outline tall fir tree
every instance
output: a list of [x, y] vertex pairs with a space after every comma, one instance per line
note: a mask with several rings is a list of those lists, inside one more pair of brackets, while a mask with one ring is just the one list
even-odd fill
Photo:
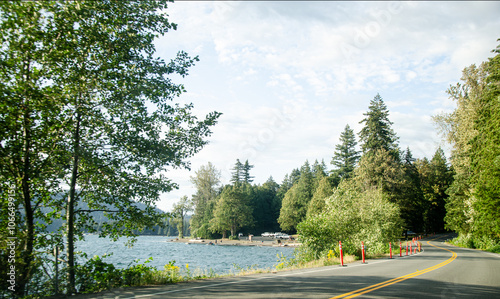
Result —
[[254, 181], [253, 180], [254, 177], [250, 175], [250, 171], [253, 167], [254, 169], [254, 165], [250, 165], [248, 160], [247, 159], [242, 167], [242, 181], [246, 183], [250, 183]]
[[332, 159], [331, 164], [336, 168], [332, 172], [333, 175], [341, 179], [345, 179], [349, 178], [355, 167], [360, 157], [359, 153], [356, 149], [357, 142], [356, 137], [354, 132], [349, 125], [346, 125], [343, 132], [341, 134], [339, 139], [340, 143], [334, 147], [336, 150]]
[[439, 232], [445, 230], [444, 219], [446, 214], [445, 205], [447, 197], [446, 191], [450, 186], [453, 179], [453, 174], [448, 165], [443, 150], [439, 148], [434, 155], [430, 162], [424, 159], [422, 164], [418, 167], [420, 173], [422, 190], [426, 207], [423, 215], [425, 224], [424, 229], [427, 232]]
[[231, 180], [230, 180], [232, 184], [237, 184], [241, 182], [242, 182], [243, 172], [243, 164], [239, 161], [241, 160], [237, 159], [235, 165], [232, 169], [233, 170], [231, 178]]
[[403, 185], [401, 189], [402, 195], [402, 204], [400, 207], [402, 218], [406, 221], [404, 223], [406, 230], [411, 230], [417, 232], [423, 231], [423, 225], [424, 221], [423, 216], [426, 207], [422, 191], [420, 177], [417, 166], [415, 164], [416, 160], [413, 156], [409, 147], [405, 151], [402, 161], [402, 165], [404, 173], [404, 179], [402, 182]]
[[370, 103], [368, 112], [364, 113], [365, 117], [360, 123], [365, 125], [359, 133], [359, 137], [361, 141], [361, 147], [364, 154], [369, 153], [373, 153], [377, 150], [383, 149], [388, 152], [396, 158], [399, 158], [398, 143], [398, 138], [391, 127], [393, 123], [389, 119], [389, 112], [383, 100], [378, 93]]

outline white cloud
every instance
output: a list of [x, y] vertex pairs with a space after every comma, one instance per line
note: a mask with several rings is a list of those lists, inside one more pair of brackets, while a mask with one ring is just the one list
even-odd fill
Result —
[[[448, 99], [445, 90], [460, 79], [463, 68], [473, 63], [479, 63], [491, 56], [490, 50], [496, 47], [498, 37], [500, 2], [490, 2], [289, 2], [193, 2], [187, 1], [170, 4], [169, 11], [171, 21], [179, 24], [179, 29], [166, 35], [157, 42], [159, 55], [169, 60], [180, 48], [202, 59], [184, 82], [189, 91], [181, 100], [194, 102], [196, 114], [202, 116], [213, 109], [224, 113], [214, 131], [210, 144], [191, 160], [194, 171], [211, 160], [227, 177], [236, 158], [249, 159], [255, 166], [256, 182], [264, 182], [271, 174], [279, 183], [284, 174], [301, 165], [305, 160], [324, 159], [328, 164], [340, 134], [347, 122], [357, 133], [361, 128], [360, 121], [371, 99], [379, 92], [389, 107], [391, 120], [403, 146], [409, 146], [416, 156], [431, 155], [440, 142], [430, 119], [431, 115], [453, 109], [454, 103]], [[189, 172], [172, 171], [168, 175], [182, 186], [180, 190], [164, 196], [163, 205], [167, 206], [183, 195], [190, 195], [193, 191], [189, 182]]]

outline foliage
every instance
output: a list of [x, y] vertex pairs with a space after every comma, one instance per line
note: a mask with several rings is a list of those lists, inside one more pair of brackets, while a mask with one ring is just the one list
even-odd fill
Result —
[[76, 284], [79, 288], [79, 293], [88, 293], [97, 292], [120, 286], [122, 283], [121, 271], [112, 264], [104, 262], [102, 258], [98, 256], [95, 256], [82, 265], [78, 265], [75, 269], [77, 279], [76, 280]]
[[218, 188], [220, 183], [220, 179], [221, 173], [212, 163], [208, 162], [207, 166], [201, 166], [199, 170], [195, 171], [195, 176], [191, 176], [191, 182], [195, 185], [196, 191], [192, 198], [192, 202], [194, 209], [194, 213], [191, 219], [191, 233], [193, 237], [212, 238], [212, 233], [209, 227], [209, 222], [213, 216], [213, 211], [216, 203], [216, 199], [219, 194]]
[[470, 156], [471, 148], [471, 141], [478, 133], [474, 126], [477, 118], [479, 107], [479, 102], [486, 84], [487, 69], [487, 63], [482, 63], [479, 67], [472, 65], [465, 68], [462, 72], [461, 82], [449, 87], [447, 92], [452, 100], [456, 102], [457, 107], [453, 112], [440, 114], [433, 117], [434, 122], [436, 123], [443, 137], [452, 147], [451, 163], [455, 173], [453, 182], [447, 191], [449, 196], [446, 200], [446, 217], [445, 215], [446, 228], [451, 229], [461, 234], [469, 234], [473, 228], [475, 211], [473, 205], [475, 199], [471, 193], [474, 187], [471, 183], [471, 160]]
[[362, 156], [356, 169], [352, 179], [355, 180], [357, 185], [365, 189], [376, 187], [381, 189], [388, 197], [390, 201], [400, 204], [403, 199], [401, 197], [401, 189], [403, 185], [404, 175], [404, 171], [402, 166], [397, 159], [394, 158], [392, 154], [384, 149], [377, 149], [370, 153]]
[[472, 175], [471, 180], [474, 185], [473, 195], [476, 199], [473, 206], [476, 213], [475, 222], [475, 232], [478, 238], [484, 237], [500, 242], [500, 45], [493, 51], [497, 54], [488, 61], [486, 69], [488, 75], [485, 80], [486, 85], [479, 100], [479, 107], [474, 128], [478, 134], [471, 140], [471, 165]]
[[237, 159], [235, 166], [231, 169], [233, 170], [230, 182], [234, 184], [243, 183], [251, 183], [253, 180], [253, 176], [250, 175], [250, 171], [254, 166], [249, 164], [248, 160], [246, 160], [244, 164], [239, 161], [241, 160]]
[[[424, 215], [429, 207], [425, 201], [422, 186], [426, 182], [421, 177], [418, 168], [418, 161], [413, 158], [410, 148], [407, 149], [402, 160], [402, 165], [404, 176], [403, 185], [401, 189], [401, 197], [404, 198], [404, 205], [400, 206], [402, 218], [405, 220], [405, 227], [406, 231], [410, 230], [416, 232], [424, 232]], [[441, 221], [443, 216], [441, 215]]]
[[[174, 83], [168, 76], [174, 75], [187, 76], [189, 68], [199, 59], [181, 51], [170, 63], [155, 57], [154, 39], [177, 27], [170, 23], [165, 12], [167, 1], [16, 1], [2, 3], [0, 21], [2, 45], [0, 56], [2, 71], [0, 75], [2, 166], [1, 171], [2, 181], [16, 187], [16, 206], [23, 205], [27, 235], [21, 237], [25, 245], [22, 254], [23, 265], [19, 264], [20, 293], [24, 292], [24, 283], [29, 282], [29, 273], [34, 273], [31, 264], [39, 230], [35, 229], [35, 217], [48, 220], [66, 215], [68, 294], [74, 292], [74, 240], [85, 231], [94, 231], [96, 226], [90, 213], [101, 210], [110, 220], [99, 233], [116, 238], [121, 235], [133, 236], [135, 231], [156, 225], [161, 219], [153, 207], [160, 194], [171, 190], [177, 186], [163, 175], [169, 167], [190, 168], [187, 159], [203, 148], [220, 113], [210, 112], [202, 121], [193, 115], [191, 104], [183, 106], [171, 102], [184, 91], [183, 85]], [[41, 214], [38, 209], [43, 206], [52, 209], [47, 216]], [[141, 202], [147, 207], [143, 211], [136, 206], [135, 202]], [[87, 209], [78, 209], [80, 202], [86, 203]], [[67, 185], [64, 196], [60, 196], [62, 187]]]
[[245, 192], [245, 186], [235, 185], [237, 186], [228, 186], [224, 189], [219, 198], [215, 207], [213, 217], [210, 221], [210, 226], [212, 231], [221, 233], [225, 236], [225, 232], [229, 230], [231, 232], [231, 236], [236, 236], [237, 230], [242, 227], [253, 224], [252, 210]]
[[192, 211], [192, 204], [193, 203], [188, 200], [187, 196], [183, 196], [178, 203], [174, 204], [172, 214], [174, 218], [174, 222], [177, 226], [178, 231], [179, 233], [178, 237], [183, 239], [184, 235], [185, 227], [184, 228], [186, 214], [190, 211]]
[[398, 138], [391, 127], [393, 123], [388, 119], [389, 113], [387, 108], [383, 100], [378, 93], [370, 103], [368, 112], [364, 113], [365, 117], [360, 123], [365, 125], [359, 133], [359, 137], [361, 141], [361, 147], [364, 154], [373, 152], [382, 149], [390, 153], [396, 158], [398, 157], [398, 147], [397, 142]]
[[319, 213], [323, 212], [326, 205], [325, 201], [333, 194], [333, 187], [329, 178], [324, 176], [319, 182], [319, 184], [315, 191], [311, 200], [309, 203], [306, 216], [308, 218], [314, 215], [321, 214]]
[[314, 183], [312, 175], [308, 161], [301, 167], [300, 178], [297, 183], [288, 190], [283, 199], [279, 217], [278, 220], [281, 228], [286, 231], [293, 232], [295, 231], [298, 224], [305, 219], [308, 207], [313, 194], [313, 185]]
[[496, 55], [477, 67], [473, 65], [464, 69], [461, 81], [448, 90], [449, 96], [457, 102], [457, 107], [452, 113], [439, 115], [434, 118], [445, 138], [453, 147], [451, 161], [455, 174], [455, 179], [447, 191], [449, 195], [446, 204], [446, 227], [459, 232], [459, 239], [464, 244], [485, 249], [492, 244], [497, 244], [500, 239], [500, 213], [499, 188], [500, 166], [499, 159], [500, 153], [498, 128], [500, 121], [499, 107], [500, 57], [500, 46], [493, 51]]
[[280, 186], [271, 177], [262, 185], [254, 186], [253, 189], [251, 201], [251, 205], [253, 209], [253, 217], [255, 225], [252, 230], [256, 235], [267, 231], [277, 231], [279, 228], [278, 219], [281, 206], [281, 202], [278, 197], [277, 193]]
[[445, 204], [448, 197], [446, 193], [450, 186], [453, 179], [453, 173], [449, 168], [443, 151], [439, 148], [435, 153], [431, 161], [429, 162], [425, 159], [418, 163], [418, 169], [421, 179], [421, 186], [426, 205], [426, 208], [423, 215], [424, 216], [425, 230], [427, 232], [439, 232], [444, 230], [444, 220], [446, 213]]
[[364, 189], [362, 185], [358, 185], [352, 179], [342, 182], [334, 191], [333, 195], [327, 199], [325, 212], [311, 217], [298, 225], [298, 232], [305, 251], [313, 260], [327, 255], [330, 250], [337, 251], [339, 241], [343, 242], [346, 254], [359, 254], [359, 244], [364, 241], [370, 253], [384, 252], [387, 242], [396, 240], [400, 236], [402, 223], [399, 214], [399, 208], [394, 204], [389, 202], [383, 191], [378, 188], [372, 188]]
[[340, 143], [335, 146], [335, 152], [331, 162], [336, 168], [336, 169], [332, 171], [334, 175], [342, 179], [347, 179], [353, 171], [360, 157], [359, 153], [356, 149], [357, 142], [356, 137], [354, 131], [347, 124], [343, 131], [341, 134], [339, 139]]
[[193, 276], [186, 263], [186, 274], [182, 275], [180, 267], [175, 265], [175, 261], [171, 261], [165, 265], [163, 271], [159, 270], [152, 266], [146, 265], [152, 261], [152, 257], [141, 264], [136, 260], [134, 265], [130, 265], [124, 269], [118, 269], [113, 265], [103, 261], [106, 255], [102, 257], [96, 256], [86, 261], [83, 265], [77, 265], [76, 270], [78, 275], [76, 283], [79, 288], [79, 293], [93, 293], [114, 288], [121, 287], [138, 286], [152, 284], [176, 283], [182, 281], [193, 279], [202, 279], [212, 277], [213, 275], [201, 275]]
[[[52, 71], [55, 65], [54, 56], [55, 41], [51, 35], [57, 29], [54, 23], [54, 15], [42, 12], [51, 9], [51, 3], [42, 1], [1, 1], [0, 6], [0, 38], [2, 46], [0, 51], [0, 212], [1, 223], [8, 223], [9, 211], [15, 214], [15, 224], [10, 232], [4, 224], [0, 230], [1, 238], [16, 237], [18, 242], [16, 262], [16, 296], [22, 296], [28, 291], [25, 287], [29, 282], [32, 274], [37, 272], [35, 250], [40, 244], [39, 236], [45, 232], [46, 226], [40, 223], [50, 224], [53, 218], [60, 217], [61, 198], [56, 199], [52, 196], [60, 191], [60, 184], [65, 167], [61, 152], [65, 150], [60, 145], [67, 123], [63, 113], [65, 100], [60, 98], [61, 88], [55, 84], [49, 84], [58, 76]], [[42, 207], [50, 208], [46, 213], [42, 213]], [[41, 220], [38, 225], [35, 219]]]

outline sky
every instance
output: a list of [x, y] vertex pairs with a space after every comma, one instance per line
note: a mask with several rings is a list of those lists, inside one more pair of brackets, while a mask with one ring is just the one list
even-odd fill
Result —
[[162, 195], [157, 206], [167, 212], [183, 196], [191, 196], [196, 191], [189, 179], [200, 167], [210, 162], [221, 172], [222, 184], [228, 184], [236, 158], [254, 165], [251, 173], [256, 184], [263, 184], [271, 175], [276, 182], [281, 183], [285, 175], [305, 163], [324, 160], [328, 169], [341, 133], [347, 124], [357, 133], [363, 128], [360, 123], [368, 109], [370, 101], [379, 93], [389, 109], [389, 117], [402, 149], [409, 147], [416, 158], [431, 158], [438, 147], [443, 147], [448, 154], [450, 147], [444, 144], [432, 120], [433, 115], [454, 110], [455, 105], [445, 91], [460, 80], [462, 69], [473, 64], [479, 64], [491, 57], [500, 37], [500, 2], [493, 1], [455, 2], [416, 2], [263, 1], [179, 1], [169, 5], [167, 12], [171, 21], [178, 25], [177, 31], [171, 31], [156, 41], [157, 55], [169, 62], [180, 49], [200, 59], [185, 78], [172, 78], [178, 83], [183, 83], [187, 91], [176, 100], [181, 103], [194, 103], [193, 113], [201, 119], [211, 111], [223, 112], [205, 148], [190, 159], [192, 170], [174, 169], [167, 171], [167, 177], [179, 185], [179, 189]]

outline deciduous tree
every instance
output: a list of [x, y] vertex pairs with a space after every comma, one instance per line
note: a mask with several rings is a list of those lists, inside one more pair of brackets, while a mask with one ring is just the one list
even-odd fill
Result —
[[220, 192], [219, 190], [221, 173], [210, 161], [206, 166], [201, 166], [199, 170], [195, 171], [195, 176], [191, 176], [191, 182], [195, 185], [196, 191], [192, 198], [194, 213], [191, 219], [191, 232], [193, 236], [198, 237], [207, 238], [211, 237], [211, 231], [209, 228], [209, 222], [213, 216], [213, 211], [216, 201], [216, 199]]
[[[9, 134], [26, 148], [23, 157], [38, 156], [37, 160], [24, 159], [23, 163], [31, 173], [46, 159], [48, 169], [56, 172], [55, 179], [46, 174], [38, 181], [27, 176], [30, 183], [23, 185], [24, 195], [30, 193], [29, 189], [43, 190], [41, 199], [55, 198], [54, 187], [48, 194], [43, 186], [48, 183], [68, 186], [65, 205], [53, 200], [44, 202], [53, 206], [57, 212], [64, 205], [66, 215], [67, 295], [75, 292], [74, 241], [77, 236], [82, 236], [84, 230], [91, 231], [96, 227], [91, 215], [95, 211], [102, 211], [112, 222], [105, 223], [100, 233], [115, 238], [121, 235], [133, 235], [135, 230], [153, 226], [161, 219], [153, 208], [160, 194], [177, 186], [162, 174], [170, 167], [189, 167], [188, 158], [203, 148], [220, 113], [212, 112], [201, 122], [192, 113], [192, 104], [182, 106], [171, 102], [184, 91], [184, 87], [168, 78], [172, 74], [187, 75], [189, 68], [198, 60], [181, 51], [170, 63], [155, 57], [154, 39], [177, 27], [168, 21], [165, 11], [167, 7], [166, 1], [66, 1], [34, 2], [18, 1], [2, 6], [2, 26], [11, 30], [2, 30], [2, 53], [3, 86], [8, 86], [19, 70], [24, 70], [24, 83], [15, 88], [25, 97], [12, 97], [14, 89], [2, 88], [2, 96], [19, 102], [1, 113], [6, 116], [24, 103], [21, 115], [27, 130], [22, 134]], [[25, 204], [33, 201], [34, 192], [24, 199]], [[28, 236], [27, 247], [32, 247], [34, 236]], [[143, 210], [136, 207], [135, 202], [141, 202], [147, 207]], [[29, 129], [41, 124], [39, 133]], [[32, 209], [28, 207], [27, 218], [32, 218]], [[77, 203], [86, 203], [84, 210]]]
[[242, 227], [250, 225], [253, 223], [252, 210], [249, 204], [247, 196], [241, 186], [226, 186], [217, 201], [214, 211], [213, 217], [210, 221], [210, 226], [213, 231], [222, 233], [225, 238], [226, 231], [230, 231], [232, 237], [235, 237], [238, 229]]
[[187, 196], [183, 196], [173, 207], [172, 216], [174, 217], [174, 221], [177, 227], [178, 231], [178, 237], [182, 239], [184, 236], [184, 232], [185, 228], [184, 226], [185, 222], [185, 218], [188, 212], [192, 211], [192, 203], [188, 198]]

